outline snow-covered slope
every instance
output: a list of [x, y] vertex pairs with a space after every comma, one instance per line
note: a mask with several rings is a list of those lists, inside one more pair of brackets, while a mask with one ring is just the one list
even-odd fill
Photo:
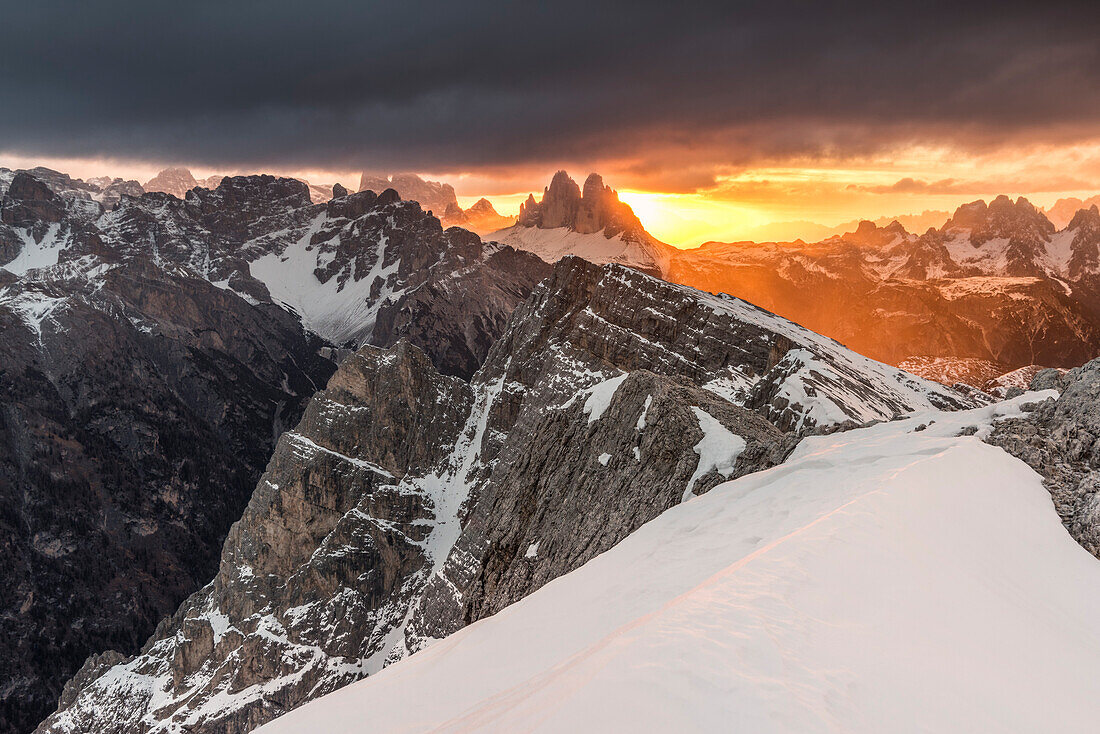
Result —
[[[531, 731], [974, 732], [1089, 731], [1100, 718], [1100, 631], [1094, 621], [1100, 602], [1100, 565], [1065, 533], [1038, 476], [1020, 461], [980, 440], [997, 414], [1012, 415], [1036, 394], [994, 406], [950, 414], [934, 411], [860, 430], [807, 439], [785, 465], [726, 483], [661, 515], [609, 551], [516, 604], [377, 674], [298, 709], [259, 730], [267, 734], [308, 732]], [[976, 436], [957, 435], [970, 425], [979, 428]]]
[[486, 235], [486, 240], [500, 242], [518, 249], [534, 253], [547, 262], [554, 263], [565, 256], [574, 255], [598, 264], [620, 264], [639, 269], [649, 273], [660, 275], [668, 272], [672, 248], [661, 243], [635, 240], [621, 233], [609, 238], [602, 232], [582, 233], [563, 227], [546, 229], [519, 225], [515, 225]]

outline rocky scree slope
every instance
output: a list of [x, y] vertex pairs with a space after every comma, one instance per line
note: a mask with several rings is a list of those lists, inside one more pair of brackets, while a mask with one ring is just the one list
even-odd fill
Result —
[[504, 333], [470, 383], [440, 374], [421, 351], [405, 341], [386, 351], [367, 346], [343, 362], [325, 391], [313, 398], [298, 427], [284, 435], [242, 518], [230, 532], [215, 579], [162, 624], [137, 656], [92, 658], [67, 687], [58, 711], [39, 727], [41, 732], [243, 732], [393, 662], [501, 609], [612, 547], [645, 522], [720, 482], [782, 462], [798, 438], [779, 429], [823, 429], [935, 405], [952, 408], [970, 405], [969, 398], [876, 363], [749, 304], [672, 285], [627, 268], [565, 258], [512, 316]]
[[1039, 402], [1024, 416], [999, 423], [989, 440], [1026, 462], [1042, 476], [1060, 517], [1071, 536], [1096, 557], [1100, 559], [1100, 360], [1094, 360], [1063, 374], [1056, 370], [1046, 370], [1036, 375], [1031, 384], [1033, 390], [1058, 389], [1060, 396]]

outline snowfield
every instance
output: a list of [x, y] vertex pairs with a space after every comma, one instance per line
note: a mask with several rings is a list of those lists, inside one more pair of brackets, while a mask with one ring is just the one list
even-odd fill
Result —
[[654, 241], [649, 243], [625, 239], [621, 233], [609, 238], [601, 232], [582, 234], [564, 227], [544, 229], [517, 224], [488, 234], [483, 238], [486, 242], [494, 241], [534, 253], [548, 263], [555, 263], [563, 257], [574, 254], [596, 264], [615, 263], [665, 273], [669, 270], [672, 247]]
[[[1020, 404], [1049, 396], [1033, 393], [995, 405], [957, 413], [926, 411], [903, 420], [803, 441], [786, 464], [724, 484], [665, 513], [604, 554], [493, 617], [487, 618], [357, 684], [323, 697], [261, 728], [265, 734], [312, 732], [531, 731], [559, 732], [720, 731], [773, 732], [990, 732], [1093, 731], [1100, 720], [1100, 565], [1065, 532], [1038, 475], [1020, 461], [980, 440], [997, 416], [1017, 414]], [[972, 425], [978, 435], [958, 435]]]

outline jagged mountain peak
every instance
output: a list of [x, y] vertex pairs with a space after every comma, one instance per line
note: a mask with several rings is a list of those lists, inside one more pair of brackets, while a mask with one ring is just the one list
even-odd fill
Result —
[[36, 221], [57, 222], [64, 216], [64, 206], [60, 199], [48, 185], [38, 177], [27, 171], [18, 171], [14, 176], [3, 198], [0, 220], [6, 224], [19, 226], [29, 224]]
[[981, 199], [959, 206], [952, 217], [943, 227], [942, 232], [955, 228], [965, 228], [973, 230], [976, 235], [988, 238], [1001, 237], [1011, 237], [1023, 228], [1030, 229], [1038, 233], [1048, 235], [1055, 231], [1055, 227], [1045, 215], [1025, 198], [1021, 196], [1014, 202], [1006, 195], [999, 195], [988, 203]]
[[467, 211], [467, 213], [488, 214], [498, 215], [498, 213], [492, 203], [487, 198], [481, 197]]
[[210, 189], [198, 187], [186, 192], [185, 199], [188, 203], [202, 207], [217, 207], [221, 208], [236, 207], [278, 206], [305, 207], [312, 203], [308, 184], [300, 180], [269, 175], [242, 175], [223, 177], [216, 188]]
[[1095, 230], [1100, 228], [1100, 209], [1095, 203], [1090, 206], [1085, 208], [1078, 209], [1068, 224], [1066, 228], [1072, 230], [1088, 229]]
[[629, 206], [619, 200], [617, 192], [604, 184], [602, 176], [592, 172], [586, 179], [583, 188], [563, 169], [555, 173], [540, 202], [535, 202], [532, 194], [521, 206], [518, 225], [548, 229], [563, 227], [582, 234], [602, 232], [609, 238], [621, 233], [629, 237], [642, 235], [644, 228]]
[[554, 175], [541, 200], [536, 202], [533, 193], [521, 206], [516, 226], [492, 233], [492, 238], [535, 253], [549, 262], [555, 262], [564, 255], [575, 254], [597, 263], [619, 262], [659, 275], [667, 274], [675, 249], [649, 234], [631, 208], [619, 199], [617, 192], [605, 184], [599, 174], [591, 173], [586, 180], [583, 189], [562, 169]]
[[854, 231], [839, 236], [840, 240], [862, 247], [882, 247], [900, 242], [907, 239], [910, 235], [904, 227], [896, 220], [882, 227], [869, 220], [861, 220]]

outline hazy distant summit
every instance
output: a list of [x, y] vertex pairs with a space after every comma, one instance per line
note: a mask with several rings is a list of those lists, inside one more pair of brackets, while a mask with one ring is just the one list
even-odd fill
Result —
[[512, 225], [517, 219], [513, 216], [506, 216], [498, 213], [490, 201], [483, 197], [469, 208], [464, 210], [456, 204], [449, 205], [440, 219], [445, 227], [454, 226], [462, 227], [481, 234], [495, 231]]
[[1059, 199], [1049, 209], [1043, 210], [1047, 217], [1058, 229], [1063, 229], [1069, 225], [1079, 211], [1089, 209], [1093, 206], [1100, 206], [1100, 194], [1084, 200], [1076, 197], [1071, 197]]
[[458, 226], [482, 235], [515, 224], [515, 217], [499, 214], [488, 199], [482, 198], [465, 211], [459, 204], [453, 186], [446, 183], [427, 180], [414, 173], [399, 173], [383, 176], [363, 173], [358, 191], [372, 190], [377, 193], [389, 188], [396, 190], [403, 200], [417, 201], [425, 211], [429, 211], [439, 218], [445, 227]]
[[197, 187], [216, 189], [224, 176], [214, 175], [202, 180], [197, 180], [189, 169], [182, 167], [171, 167], [163, 170], [143, 185], [144, 190], [150, 192], [159, 192], [168, 193], [181, 199], [185, 198], [187, 191]]
[[389, 176], [381, 176], [363, 173], [361, 177], [359, 191], [371, 190], [379, 194], [389, 188], [396, 190], [403, 200], [417, 201], [425, 211], [429, 211], [441, 217], [449, 207], [459, 207], [454, 188], [450, 184], [426, 180], [415, 174], [409, 173], [396, 173]]

